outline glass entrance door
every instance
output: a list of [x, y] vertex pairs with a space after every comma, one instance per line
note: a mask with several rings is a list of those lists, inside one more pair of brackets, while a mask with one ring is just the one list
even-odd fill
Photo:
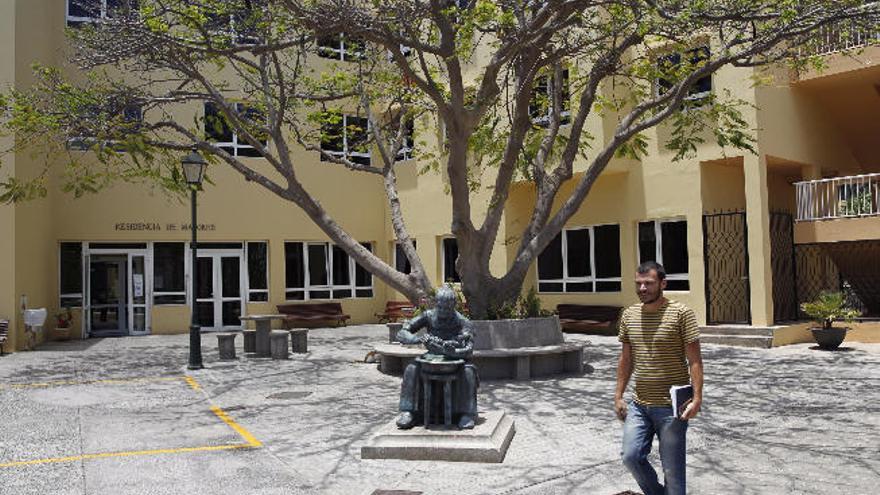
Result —
[[149, 299], [150, 286], [149, 281], [146, 276], [146, 256], [141, 254], [130, 254], [128, 259], [129, 263], [129, 269], [128, 271], [130, 275], [128, 284], [130, 297], [128, 314], [129, 316], [128, 327], [130, 335], [143, 335], [148, 333], [150, 328], [149, 321], [150, 316], [146, 306]]
[[241, 323], [239, 318], [242, 314], [243, 308], [243, 294], [241, 273], [242, 261], [241, 251], [219, 251], [207, 250], [206, 252], [198, 251], [198, 271], [196, 285], [196, 297], [195, 301], [197, 320], [203, 330], [241, 329]]
[[84, 324], [88, 336], [100, 337], [149, 334], [150, 330], [150, 304], [152, 289], [151, 281], [147, 275], [149, 256], [144, 250], [122, 250], [96, 249], [87, 253], [84, 258], [84, 293], [85, 297]]
[[127, 307], [128, 293], [127, 286], [128, 260], [126, 255], [97, 255], [91, 257], [89, 265], [89, 316], [90, 326], [89, 333], [93, 336], [115, 336], [128, 334], [128, 322]]

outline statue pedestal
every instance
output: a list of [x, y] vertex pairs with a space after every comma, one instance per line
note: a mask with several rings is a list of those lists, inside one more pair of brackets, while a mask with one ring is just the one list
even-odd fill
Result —
[[474, 430], [460, 430], [454, 426], [432, 426], [428, 428], [417, 426], [407, 430], [398, 429], [393, 419], [379, 430], [361, 449], [361, 459], [439, 460], [444, 461], [498, 463], [503, 461], [508, 447], [515, 433], [514, 420], [503, 411], [480, 411]]
[[[432, 425], [431, 418], [435, 419], [435, 423], [439, 424], [442, 419], [443, 426], [450, 426], [452, 422], [454, 406], [452, 388], [465, 362], [461, 359], [453, 360], [431, 360], [420, 357], [415, 359], [420, 366], [420, 376], [422, 387], [422, 397], [423, 405], [422, 409], [423, 423], [426, 427]], [[438, 389], [440, 401], [433, 401], [432, 397], [434, 388]], [[439, 407], [435, 407], [434, 402], [439, 402]], [[436, 383], [440, 387], [434, 387]]]

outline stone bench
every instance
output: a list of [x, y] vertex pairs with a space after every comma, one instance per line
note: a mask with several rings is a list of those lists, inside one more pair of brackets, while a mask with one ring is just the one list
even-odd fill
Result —
[[[565, 373], [583, 374], [583, 349], [589, 342], [565, 342], [557, 317], [525, 320], [474, 321], [475, 334], [473, 355], [470, 361], [478, 367], [480, 378], [499, 379], [512, 378], [520, 380]], [[380, 357], [379, 370], [389, 374], [399, 374], [413, 360], [426, 352], [422, 345], [381, 344], [373, 347]]]

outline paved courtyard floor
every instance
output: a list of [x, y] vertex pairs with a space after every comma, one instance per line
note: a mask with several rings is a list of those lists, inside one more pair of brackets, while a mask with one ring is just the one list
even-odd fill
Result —
[[[360, 449], [373, 433], [395, 417], [400, 378], [384, 375], [363, 360], [370, 347], [388, 337], [384, 326], [369, 325], [310, 331], [310, 353], [282, 361], [242, 357], [239, 337], [237, 362], [218, 362], [215, 337], [203, 336], [206, 370], [186, 371], [188, 335], [99, 339], [42, 345], [38, 350], [0, 357], [0, 494], [372, 494], [378, 490], [406, 490], [428, 494], [614, 494], [637, 487], [619, 462], [620, 425], [611, 410], [618, 345], [613, 337], [568, 336], [589, 341], [586, 374], [528, 381], [484, 381], [478, 394], [481, 410], [504, 410], [515, 418], [517, 431], [503, 464], [376, 460], [361, 460]], [[689, 493], [699, 494], [877, 494], [880, 486], [880, 344], [846, 344], [841, 352], [824, 352], [803, 344], [767, 350], [703, 345], [707, 384], [702, 415], [691, 422], [689, 434]]]

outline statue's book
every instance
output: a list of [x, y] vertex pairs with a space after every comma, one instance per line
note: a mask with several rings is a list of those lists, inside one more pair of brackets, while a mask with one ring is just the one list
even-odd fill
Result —
[[691, 384], [686, 385], [674, 386], [670, 387], [670, 396], [675, 417], [680, 418], [686, 407], [686, 405], [693, 397], [693, 388]]

